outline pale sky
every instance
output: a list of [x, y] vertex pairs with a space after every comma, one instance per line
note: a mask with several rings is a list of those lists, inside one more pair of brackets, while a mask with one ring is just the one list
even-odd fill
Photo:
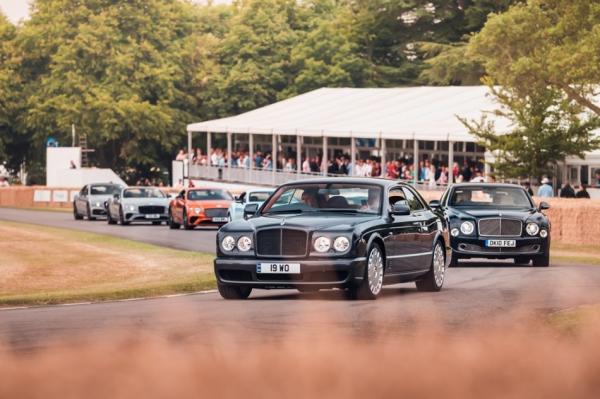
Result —
[[27, 17], [29, 9], [29, 4], [31, 0], [0, 0], [0, 8], [4, 14], [8, 17], [11, 22], [16, 23], [20, 20]]
[[[32, 0], [0, 0], [0, 8], [4, 14], [8, 17], [11, 22], [16, 23], [20, 20], [28, 17], [29, 9], [29, 5]], [[213, 0], [213, 4], [224, 3], [228, 3], [232, 0]], [[197, 3], [202, 3], [206, 2], [206, 0], [193, 0]]]

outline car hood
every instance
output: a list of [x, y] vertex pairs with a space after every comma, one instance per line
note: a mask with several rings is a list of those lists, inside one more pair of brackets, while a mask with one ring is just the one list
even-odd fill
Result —
[[188, 200], [187, 202], [187, 206], [193, 207], [212, 208], [228, 208], [232, 201], [228, 200]]
[[121, 201], [122, 204], [133, 205], [160, 206], [169, 206], [170, 198], [124, 198]]
[[359, 224], [370, 222], [379, 218], [379, 215], [336, 214], [318, 213], [314, 213], [309, 215], [304, 214], [284, 215], [273, 215], [256, 217], [246, 220], [241, 220], [232, 222], [224, 226], [221, 230], [230, 231], [239, 231], [250, 230], [254, 231], [260, 229], [278, 227], [296, 228], [304, 230], [317, 231], [331, 231], [348, 230], [352, 229]]
[[464, 219], [476, 219], [498, 217], [513, 219], [517, 219], [523, 221], [541, 221], [545, 220], [545, 216], [537, 210], [532, 208], [533, 209], [472, 209], [450, 208], [448, 211], [449, 216], [455, 216]]

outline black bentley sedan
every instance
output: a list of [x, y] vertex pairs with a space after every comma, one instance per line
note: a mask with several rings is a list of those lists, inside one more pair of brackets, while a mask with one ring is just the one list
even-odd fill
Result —
[[433, 211], [414, 188], [402, 183], [377, 179], [357, 178], [325, 178], [297, 181], [282, 185], [259, 207], [255, 204], [248, 204], [244, 210], [245, 219], [231, 222], [222, 227], [217, 234], [217, 257], [214, 262], [219, 292], [226, 299], [246, 299], [254, 289], [296, 288], [303, 292], [329, 288], [344, 288], [352, 298], [375, 299], [385, 284], [415, 281], [418, 289], [424, 291], [439, 291], [442, 287], [449, 258], [449, 232], [444, 218]]
[[430, 206], [444, 211], [450, 227], [452, 254], [451, 266], [455, 266], [459, 259], [474, 258], [506, 259], [511, 258], [520, 264], [527, 264], [531, 261], [534, 266], [549, 267], [550, 245], [550, 221], [541, 211], [550, 208], [547, 203], [541, 202], [538, 209], [528, 192], [520, 186], [509, 184], [462, 183], [450, 186], [443, 195], [440, 201], [431, 201]]

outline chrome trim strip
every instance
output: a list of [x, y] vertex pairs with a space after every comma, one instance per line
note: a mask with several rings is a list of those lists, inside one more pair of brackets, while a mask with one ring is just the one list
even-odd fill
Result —
[[406, 258], [410, 257], [427, 256], [433, 254], [430, 252], [424, 252], [422, 253], [408, 254], [402, 255], [388, 256], [385, 258], [390, 259]]

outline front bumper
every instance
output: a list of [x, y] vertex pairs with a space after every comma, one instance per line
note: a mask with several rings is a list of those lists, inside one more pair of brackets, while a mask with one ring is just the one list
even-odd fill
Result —
[[151, 215], [134, 212], [126, 212], [124, 215], [125, 221], [132, 222], [158, 222], [158, 221], [162, 222], [166, 222], [169, 218], [168, 213], [154, 214], [159, 216], [157, 217], [148, 217]]
[[[544, 238], [538, 237], [466, 237], [460, 236], [451, 238], [451, 244], [453, 255], [462, 258], [481, 258], [500, 259], [513, 258], [519, 256], [532, 256], [541, 255], [547, 252], [550, 242], [549, 237]], [[485, 246], [485, 241], [489, 239], [504, 239], [517, 241], [515, 247], [496, 248], [494, 247], [490, 248]]]
[[200, 215], [196, 214], [188, 214], [188, 219], [190, 223], [191, 224], [196, 226], [203, 225], [224, 225], [224, 224], [228, 223], [228, 218], [224, 217], [218, 221], [215, 221], [214, 218], [210, 217], [206, 217], [205, 215], [201, 214]]
[[[357, 283], [363, 279], [366, 262], [366, 258], [330, 259], [309, 260], [303, 259], [299, 260], [291, 259], [263, 259], [259, 258], [251, 259], [215, 258], [214, 263], [215, 274], [219, 283], [231, 285], [248, 286], [255, 288], [292, 288], [302, 286], [309, 286], [319, 288], [344, 288]], [[257, 264], [262, 262], [269, 263], [300, 263], [300, 274], [257, 274]]]
[[92, 214], [92, 217], [101, 218], [106, 218], [107, 216], [107, 211], [103, 204], [99, 206], [90, 206], [90, 210]]

